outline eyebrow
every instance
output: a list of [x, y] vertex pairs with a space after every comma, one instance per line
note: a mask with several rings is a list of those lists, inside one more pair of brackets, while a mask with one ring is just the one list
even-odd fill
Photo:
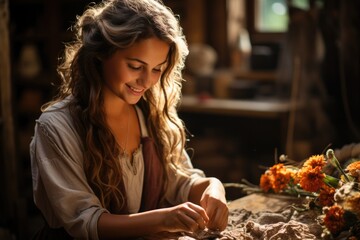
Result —
[[[127, 59], [131, 61], [136, 61], [146, 65], [147, 65], [149, 64], [137, 58], [132, 58], [128, 57]], [[155, 66], [157, 66], [162, 65], [166, 63], [167, 62], [167, 58], [165, 61]]]

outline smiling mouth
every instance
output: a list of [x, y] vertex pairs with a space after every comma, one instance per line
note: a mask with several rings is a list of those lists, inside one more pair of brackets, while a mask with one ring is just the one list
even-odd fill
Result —
[[144, 90], [145, 89], [140, 89], [132, 87], [133, 86], [128, 86], [131, 90], [132, 91], [138, 94], [142, 93]]

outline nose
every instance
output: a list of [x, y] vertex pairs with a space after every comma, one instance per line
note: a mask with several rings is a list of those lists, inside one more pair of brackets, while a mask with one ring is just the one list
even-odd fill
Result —
[[151, 72], [146, 71], [142, 71], [142, 72], [139, 78], [138, 79], [138, 84], [146, 89], [150, 88], [154, 83], [155, 82], [156, 82], [155, 76], [152, 76]]

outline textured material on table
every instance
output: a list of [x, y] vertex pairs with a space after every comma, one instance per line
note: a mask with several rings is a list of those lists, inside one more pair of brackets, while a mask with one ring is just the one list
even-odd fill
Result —
[[302, 211], [295, 210], [307, 199], [273, 194], [252, 194], [229, 203], [229, 222], [227, 228], [221, 232], [217, 232], [205, 231], [197, 233], [170, 234], [166, 234], [161, 238], [156, 239], [170, 239], [185, 240], [204, 239], [233, 240], [241, 239], [248, 240], [279, 240], [294, 240], [298, 239], [304, 240], [321, 239], [322, 228], [317, 219], [318, 213], [312, 210]]

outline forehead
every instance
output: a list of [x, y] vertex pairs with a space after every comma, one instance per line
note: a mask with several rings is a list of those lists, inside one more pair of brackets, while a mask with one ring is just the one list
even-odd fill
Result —
[[119, 54], [126, 58], [141, 60], [143, 62], [149, 65], [156, 65], [166, 62], [170, 47], [168, 43], [155, 37], [151, 38], [145, 39], [139, 41], [135, 43], [130, 47], [126, 49], [118, 50]]

